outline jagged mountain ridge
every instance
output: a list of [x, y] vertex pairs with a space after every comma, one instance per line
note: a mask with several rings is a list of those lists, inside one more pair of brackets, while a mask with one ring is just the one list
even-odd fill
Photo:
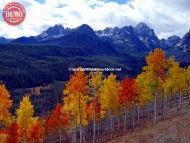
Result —
[[66, 54], [67, 53], [71, 53], [72, 56], [80, 56], [99, 55], [110, 55], [115, 56], [119, 54], [111, 44], [107, 43], [97, 36], [91, 27], [85, 24], [82, 25], [74, 29], [68, 34], [58, 38], [51, 39], [44, 41], [43, 42], [43, 43], [48, 44], [53, 44], [58, 45], [65, 49]]
[[[65, 28], [61, 25], [56, 25], [47, 29], [37, 36], [25, 37], [20, 37], [16, 39], [12, 40], [12, 43], [34, 44], [44, 43], [48, 43], [53, 44], [49, 42], [53, 41], [54, 45], [55, 44], [57, 39], [57, 44], [61, 38], [66, 39], [63, 37], [72, 38], [69, 35], [75, 33], [80, 29], [77, 28], [84, 27], [89, 27], [90, 30], [87, 35], [91, 36], [95, 34], [100, 39], [106, 43], [111, 45], [115, 47], [116, 49], [122, 53], [144, 52], [150, 51], [155, 48], [158, 47], [165, 49], [177, 47], [181, 48], [184, 52], [188, 51], [190, 43], [188, 43], [188, 40], [184, 40], [184, 39], [188, 39], [188, 34], [181, 39], [181, 38], [175, 35], [168, 37], [168, 39], [162, 39], [160, 40], [156, 35], [153, 29], [152, 29], [146, 24], [141, 22], [134, 27], [130, 26], [126, 26], [121, 28], [116, 27], [114, 28], [108, 27], [103, 30], [94, 31], [91, 27], [85, 24], [82, 25], [76, 28], [70, 29], [72, 28]], [[5, 43], [3, 42], [7, 40], [3, 36], [1, 39], [4, 38], [3, 40], [0, 40], [1, 43]], [[82, 32], [87, 32], [88, 28], [84, 28]], [[79, 38], [80, 40], [84, 40], [80, 37]], [[72, 42], [72, 39], [67, 40]], [[90, 41], [84, 41], [87, 43]]]
[[147, 46], [149, 50], [152, 50], [152, 48], [159, 47], [160, 47], [160, 42], [154, 31], [154, 30], [149, 27], [144, 23], [140, 22], [142, 23], [137, 24], [137, 25], [134, 29], [136, 33], [136, 34], [139, 38], [146, 46], [146, 48]]
[[[114, 46], [119, 52], [124, 53], [139, 52], [143, 52], [148, 51], [146, 47], [143, 42], [139, 39], [135, 32], [134, 28], [131, 26], [126, 26], [122, 28], [114, 28], [112, 34], [108, 34], [100, 35], [103, 40], [108, 42], [114, 45]], [[107, 31], [103, 32], [106, 33], [106, 32]]]
[[[122, 36], [118, 37], [120, 36], [117, 35], [118, 31], [123, 31], [123, 32], [127, 29], [125, 28], [126, 27], [130, 27], [132, 26], [125, 26], [125, 27], [121, 28], [116, 27], [114, 28], [108, 27], [110, 28], [105, 28], [104, 30], [100, 30], [96, 31], [96, 33], [97, 35], [105, 40], [110, 41], [116, 44], [117, 47], [121, 42], [125, 43], [126, 39], [130, 37], [132, 35], [134, 35], [142, 42], [141, 44], [141, 49], [143, 49], [145, 51], [150, 51], [157, 47], [162, 48], [165, 50], [170, 49], [182, 48], [185, 49], [184, 52], [188, 50], [186, 49], [190, 49], [187, 45], [190, 45], [190, 43], [184, 41], [188, 41], [188, 35], [188, 34], [181, 39], [179, 36], [175, 35], [173, 35], [169, 37], [166, 39], [159, 39], [155, 33], [153, 29], [152, 29], [146, 24], [141, 22], [134, 27], [132, 27], [134, 29], [127, 35], [126, 33], [126, 37], [122, 39]], [[128, 44], [136, 45], [139, 42], [135, 43], [132, 42]], [[186, 46], [183, 42], [188, 43]], [[145, 44], [142, 47], [142, 43]], [[136, 46], [135, 49], [136, 51]], [[185, 40], [186, 38], [187, 40]]]

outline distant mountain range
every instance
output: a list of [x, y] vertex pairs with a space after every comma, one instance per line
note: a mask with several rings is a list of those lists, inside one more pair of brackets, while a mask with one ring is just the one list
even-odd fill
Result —
[[[126, 26], [121, 28], [116, 27], [114, 28], [106, 28], [103, 30], [94, 31], [88, 24], [84, 24], [76, 28], [65, 28], [61, 25], [56, 25], [47, 29], [37, 36], [25, 37], [21, 37], [14, 39], [7, 39], [3, 37], [0, 37], [0, 68], [1, 66], [0, 78], [8, 84], [10, 88], [29, 87], [51, 82], [54, 80], [67, 80], [69, 74], [68, 67], [75, 67], [80, 65], [86, 67], [120, 67], [124, 70], [118, 75], [121, 77], [127, 74], [134, 77], [141, 69], [145, 62], [144, 57], [152, 50], [157, 47], [162, 48], [165, 50], [168, 56], [173, 55], [179, 60], [183, 67], [190, 64], [190, 31], [188, 32], [181, 38], [175, 35], [171, 36], [166, 39], [159, 39], [152, 28], [141, 22], [134, 27], [130, 26]], [[22, 82], [19, 80], [22, 79]]]
[[[37, 36], [25, 37], [20, 37], [16, 39], [7, 39], [3, 37], [0, 37], [0, 43], [10, 43], [33, 44], [53, 44], [65, 47], [74, 43], [80, 45], [85, 45], [92, 46], [89, 48], [94, 48], [97, 43], [105, 47], [101, 47], [107, 51], [106, 48], [110, 46], [115, 48], [119, 52], [130, 54], [130, 52], [146, 52], [158, 47], [165, 49], [176, 48], [183, 50], [183, 52], [189, 52], [190, 48], [190, 31], [186, 33], [182, 39], [178, 36], [174, 35], [171, 36], [166, 39], [159, 39], [156, 35], [153, 29], [152, 29], [144, 23], [141, 22], [134, 27], [130, 26], [126, 26], [121, 28], [116, 27], [114, 28], [108, 28], [108, 27], [103, 30], [94, 31], [89, 25], [84, 24], [76, 28], [70, 29], [72, 28], [65, 28], [61, 25], [56, 25], [47, 29]], [[89, 50], [91, 49], [86, 49]], [[97, 53], [100, 54], [102, 53]]]

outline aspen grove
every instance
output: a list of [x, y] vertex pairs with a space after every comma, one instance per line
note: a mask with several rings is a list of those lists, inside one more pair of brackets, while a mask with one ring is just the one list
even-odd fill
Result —
[[35, 116], [34, 107], [31, 102], [30, 97], [26, 94], [20, 102], [19, 106], [15, 113], [10, 112], [13, 101], [10, 94], [5, 85], [1, 81], [0, 86], [0, 143], [45, 143], [43, 142], [53, 143], [57, 142], [62, 143], [86, 143], [90, 142], [97, 143], [109, 141], [115, 137], [127, 134], [128, 131], [133, 131], [141, 125], [142, 118], [146, 120], [152, 119], [155, 125], [159, 120], [165, 120], [168, 111], [175, 105], [179, 111], [183, 108], [183, 102], [187, 100], [190, 104], [190, 66], [182, 68], [179, 63], [174, 57], [167, 58], [164, 51], [162, 49], [156, 48], [146, 57], [146, 66], [142, 67], [142, 72], [135, 77], [129, 77], [127, 76], [120, 81], [117, 79], [117, 75], [110, 73], [107, 77], [100, 71], [95, 72], [85, 73], [80, 67], [75, 72], [71, 74], [70, 79], [64, 86], [62, 102], [57, 104], [51, 112], [45, 116]]

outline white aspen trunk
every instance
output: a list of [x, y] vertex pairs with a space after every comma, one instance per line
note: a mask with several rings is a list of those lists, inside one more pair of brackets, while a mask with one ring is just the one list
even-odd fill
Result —
[[25, 132], [25, 143], [28, 143], [27, 136], [26, 130]]
[[118, 116], [117, 119], [117, 131], [119, 134], [120, 128], [120, 116]]
[[135, 107], [134, 105], [132, 112], [132, 131], [134, 131], [135, 123]]
[[81, 122], [82, 124], [81, 119], [81, 113], [80, 100], [80, 96], [82, 95], [79, 95], [79, 114], [80, 122], [79, 120], [80, 124], [79, 126], [80, 134], [80, 143], [82, 143], [82, 127]]
[[188, 90], [189, 102], [190, 100], [190, 80], [189, 83]]
[[138, 122], [137, 120], [138, 127], [140, 123], [140, 113], [139, 109], [140, 110], [138, 105], [137, 110], [137, 118]]
[[127, 109], [126, 108], [128, 107], [125, 107], [125, 109], [124, 113], [125, 111], [124, 116], [124, 134], [126, 131], [126, 127], [127, 115]]
[[163, 118], [165, 121], [165, 116], [166, 112], [165, 107], [166, 109], [166, 103], [164, 99], [163, 102]]
[[144, 115], [145, 114], [146, 119], [149, 119], [149, 111], [147, 107], [145, 109]]
[[80, 124], [80, 143], [82, 143], [82, 126]]
[[59, 129], [59, 143], [63, 142], [62, 141], [62, 138], [61, 129]]
[[190, 100], [190, 82], [189, 80], [189, 85], [188, 90], [189, 102]]
[[[77, 119], [75, 120], [76, 128], [75, 127], [73, 135], [74, 139], [73, 137], [73, 142], [76, 143], [77, 131]], [[77, 118], [77, 115], [76, 116]]]
[[181, 108], [182, 98], [181, 93], [180, 91], [179, 96], [179, 111]]
[[150, 113], [148, 107], [147, 110], [147, 118], [150, 119]]
[[94, 120], [93, 133], [93, 143], [97, 142], [96, 141], [96, 109], [95, 96], [94, 98]]
[[72, 142], [75, 143], [76, 143], [75, 138], [75, 132], [74, 130], [72, 137]]
[[172, 90], [170, 93], [170, 99], [169, 104], [170, 102], [170, 108], [172, 108], [172, 99], [173, 101], [172, 94]]
[[100, 124], [97, 124], [98, 132], [98, 136], [99, 138], [100, 130]]
[[[116, 116], [112, 117], [112, 135], [113, 135], [115, 134], [113, 134], [115, 130], [114, 131], [115, 123], [115, 117]], [[113, 137], [114, 136], [112, 136], [112, 137]]]
[[113, 137], [113, 121], [112, 112], [110, 116], [111, 120], [111, 141]]
[[189, 100], [190, 102], [190, 82], [189, 80], [188, 89]]
[[83, 126], [82, 130], [83, 134], [83, 143], [85, 143], [86, 136], [85, 135], [85, 128]]
[[157, 120], [157, 93], [155, 94], [154, 107], [154, 124], [156, 124]]

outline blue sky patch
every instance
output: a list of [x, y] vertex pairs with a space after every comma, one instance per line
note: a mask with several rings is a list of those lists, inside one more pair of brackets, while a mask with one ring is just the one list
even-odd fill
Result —
[[0, 9], [0, 21], [3, 21], [2, 11], [4, 10]]
[[38, 2], [42, 4], [45, 3], [46, 0], [35, 0]]
[[124, 4], [127, 3], [128, 0], [106, 0], [106, 2], [116, 2], [120, 4]]

